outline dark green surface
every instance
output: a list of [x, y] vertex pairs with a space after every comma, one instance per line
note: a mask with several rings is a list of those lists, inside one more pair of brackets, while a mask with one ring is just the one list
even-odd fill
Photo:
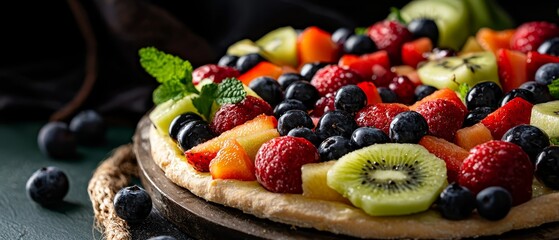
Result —
[[[43, 123], [39, 122], [30, 123], [6, 123], [0, 124], [0, 161], [2, 165], [0, 169], [0, 239], [101, 239], [101, 234], [94, 229], [93, 212], [87, 191], [87, 186], [93, 172], [103, 159], [109, 156], [112, 149], [123, 144], [131, 142], [134, 131], [132, 126], [116, 126], [110, 127], [107, 133], [107, 143], [98, 147], [85, 147], [81, 146], [77, 149], [81, 156], [77, 159], [61, 160], [51, 159], [40, 152], [37, 146], [37, 134]], [[63, 204], [52, 209], [44, 208], [36, 204], [27, 197], [25, 189], [26, 181], [33, 172], [44, 166], [56, 166], [63, 170], [68, 176], [70, 183], [70, 188]]]

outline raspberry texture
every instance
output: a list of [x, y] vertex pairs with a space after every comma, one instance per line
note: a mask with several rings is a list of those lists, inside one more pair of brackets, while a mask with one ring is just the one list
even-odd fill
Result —
[[475, 194], [488, 187], [495, 186], [499, 186], [505, 188], [511, 193], [513, 200], [513, 205], [518, 205], [530, 200], [532, 195], [532, 184], [534, 168], [527, 154], [516, 144], [499, 140], [491, 140], [491, 141], [478, 145], [470, 150], [470, 153], [461, 166], [458, 178], [459, 184], [469, 189]]
[[259, 98], [252, 96], [247, 96], [245, 99], [238, 103], [234, 104], [228, 104], [222, 105], [213, 118], [210, 123], [210, 127], [213, 132], [217, 135], [222, 133], [246, 122], [247, 121], [252, 119], [261, 114], [273, 115], [273, 110], [271, 106], [265, 101]]
[[331, 111], [335, 109], [335, 93], [329, 93], [317, 100], [311, 114], [314, 117], [320, 118], [325, 113], [329, 111]]
[[319, 162], [320, 157], [316, 148], [311, 142], [304, 138], [288, 136], [283, 136], [271, 140], [263, 144], [258, 151], [255, 160], [256, 176], [257, 180], [263, 187], [272, 192], [281, 193], [302, 193], [302, 188], [301, 167], [305, 164]]
[[340, 88], [346, 85], [351, 84], [356, 84], [362, 81], [360, 76], [352, 70], [348, 69], [335, 65], [329, 65], [318, 70], [312, 79], [311, 84], [317, 89], [321, 96], [324, 96], [329, 93], [334, 93]]
[[517, 27], [516, 31], [513, 35], [511, 39], [511, 49], [519, 51], [526, 53], [530, 51], [536, 51], [537, 49], [544, 41], [553, 37], [559, 36], [559, 27], [555, 24], [550, 22], [540, 21], [534, 21], [525, 23]]
[[401, 63], [401, 49], [404, 43], [412, 40], [413, 36], [406, 26], [396, 21], [387, 20], [376, 22], [376, 23], [369, 27], [368, 32], [369, 37], [374, 41], [378, 48], [378, 49], [387, 51], [390, 58], [390, 62], [394, 65]]
[[192, 81], [195, 86], [201, 81], [206, 78], [211, 79], [215, 83], [219, 83], [226, 78], [238, 77], [240, 74], [238, 70], [232, 67], [224, 66], [219, 66], [215, 64], [206, 64], [195, 69], [192, 73]]
[[356, 113], [355, 118], [356, 123], [360, 127], [374, 127], [379, 129], [389, 135], [390, 124], [394, 117], [401, 112], [407, 111], [410, 109], [405, 105], [397, 103], [379, 103], [377, 104], [369, 105], [365, 107]]
[[429, 128], [429, 135], [435, 136], [446, 140], [453, 143], [455, 134], [462, 126], [465, 115], [463, 111], [455, 104], [449, 100], [441, 99], [436, 99], [436, 100], [424, 102], [417, 107], [416, 111], [420, 113], [427, 121]]

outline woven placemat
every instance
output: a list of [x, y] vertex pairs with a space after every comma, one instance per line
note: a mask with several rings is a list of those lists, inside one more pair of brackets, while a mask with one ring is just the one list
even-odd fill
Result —
[[127, 223], [122, 219], [116, 215], [113, 205], [113, 199], [117, 192], [124, 187], [128, 186], [131, 182], [133, 177], [138, 177], [138, 167], [132, 144], [126, 144], [114, 149], [111, 155], [98, 166], [89, 182], [88, 189], [89, 196], [93, 206], [95, 222], [95, 227], [102, 233], [104, 238], [110, 240], [114, 240], [131, 239], [130, 229]]

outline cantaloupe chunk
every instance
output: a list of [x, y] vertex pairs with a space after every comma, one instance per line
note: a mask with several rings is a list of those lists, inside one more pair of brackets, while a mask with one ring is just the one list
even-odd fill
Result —
[[456, 132], [455, 137], [455, 143], [459, 146], [463, 148], [468, 151], [475, 146], [489, 141], [493, 139], [491, 132], [486, 126], [480, 123], [478, 123], [471, 126], [460, 129]]
[[457, 180], [459, 170], [461, 165], [463, 161], [469, 154], [469, 152], [461, 147], [453, 143], [447, 141], [441, 138], [433, 137], [435, 136], [425, 135], [419, 142], [419, 144], [426, 148], [429, 152], [440, 158], [445, 161], [447, 170], [447, 174], [448, 182], [450, 183]]

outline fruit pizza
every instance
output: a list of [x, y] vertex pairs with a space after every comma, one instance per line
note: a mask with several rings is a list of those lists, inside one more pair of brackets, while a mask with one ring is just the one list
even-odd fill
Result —
[[170, 180], [203, 199], [241, 210], [247, 214], [297, 227], [311, 228], [359, 238], [456, 238], [498, 235], [512, 230], [530, 228], [559, 220], [559, 41], [559, 26], [549, 22], [529, 22], [514, 26], [508, 14], [492, 1], [462, 0], [415, 0], [365, 28], [351, 29], [341, 28], [331, 33], [316, 26], [298, 30], [288, 26], [276, 29], [256, 40], [244, 39], [230, 46], [218, 63], [193, 68], [188, 61], [150, 47], [139, 49], [140, 63], [161, 85], [152, 93], [156, 106], [149, 114], [152, 125], [149, 131], [152, 157]]

